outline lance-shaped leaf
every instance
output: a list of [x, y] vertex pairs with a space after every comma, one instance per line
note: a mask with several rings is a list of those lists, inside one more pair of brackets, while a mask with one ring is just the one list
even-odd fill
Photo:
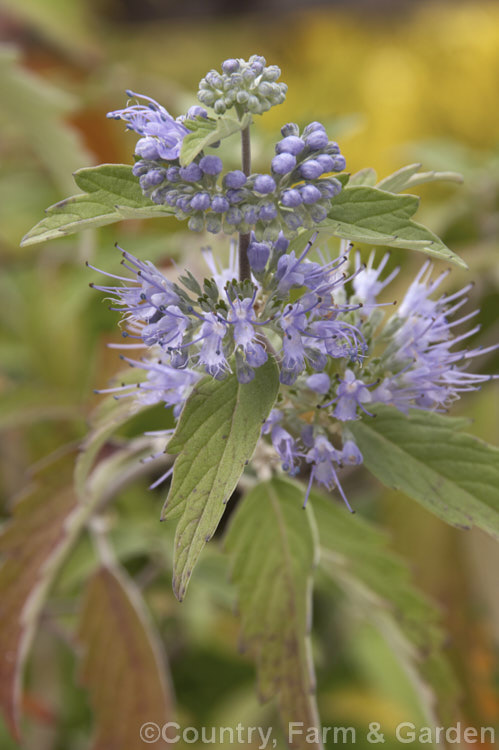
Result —
[[143, 745], [154, 748], [164, 748], [165, 740], [160, 736], [163, 725], [172, 719], [172, 702], [165, 659], [157, 636], [148, 620], [143, 601], [138, 591], [121, 569], [112, 570], [103, 567], [94, 574], [87, 587], [79, 628], [79, 638], [84, 650], [81, 670], [82, 680], [88, 687], [95, 716], [95, 735], [91, 750], [136, 750]]
[[168, 453], [180, 453], [175, 462], [171, 488], [161, 516], [163, 520], [180, 515], [175, 536], [173, 587], [177, 598], [183, 598], [194, 566], [204, 546], [216, 529], [229, 499], [255, 448], [261, 432], [261, 428], [276, 399], [279, 383], [277, 366], [272, 357], [264, 365], [256, 369], [254, 381], [244, 384], [239, 383], [234, 374], [221, 381], [206, 377], [197, 385], [184, 407], [175, 433], [167, 446]]
[[20, 244], [25, 246], [53, 239], [90, 228], [95, 228], [126, 219], [140, 219], [171, 215], [172, 211], [169, 207], [156, 205], [142, 193], [138, 178], [133, 175], [131, 166], [115, 164], [104, 164], [97, 167], [77, 170], [73, 176], [78, 187], [85, 192], [65, 199], [46, 209], [47, 216], [28, 232]]
[[[227, 534], [225, 546], [230, 558], [232, 577], [237, 588], [242, 630], [242, 645], [249, 650], [257, 664], [259, 693], [263, 702], [275, 698], [286, 733], [288, 725], [293, 722], [302, 722], [305, 728], [314, 727], [319, 729], [319, 721], [314, 696], [315, 684], [309, 639], [311, 619], [311, 575], [317, 560], [317, 540], [311, 508], [303, 509], [303, 489], [281, 478], [257, 485], [241, 500]], [[304, 736], [296, 736], [290, 746], [297, 750], [322, 747], [321, 742], [307, 742]]]
[[344, 507], [312, 490], [310, 497], [319, 530], [321, 567], [340, 587], [346, 600], [353, 605], [357, 615], [373, 624], [379, 631], [405, 667], [427, 721], [451, 720], [456, 698], [456, 687], [442, 650], [444, 637], [437, 608], [412, 584], [407, 565], [389, 549], [385, 534], [369, 522], [346, 513]]
[[181, 166], [186, 166], [205, 148], [226, 138], [246, 128], [251, 122], [251, 115], [247, 114], [240, 120], [226, 116], [215, 119], [203, 117], [198, 117], [194, 120], [188, 120], [184, 123], [192, 132], [186, 135], [183, 140], [180, 155], [180, 162]]
[[435, 171], [423, 172], [418, 172], [422, 164], [416, 163], [404, 167], [394, 173], [383, 179], [377, 184], [377, 188], [388, 192], [397, 193], [425, 183], [440, 181], [449, 181], [459, 183], [463, 183], [463, 177], [459, 173], [453, 172], [439, 172]]
[[376, 188], [364, 185], [355, 187], [346, 186], [334, 199], [327, 218], [320, 223], [319, 229], [327, 229], [333, 234], [344, 239], [365, 243], [420, 251], [432, 256], [466, 267], [465, 263], [442, 242], [437, 236], [424, 226], [412, 221], [410, 217], [416, 212], [420, 199], [411, 195], [398, 195]]
[[364, 457], [364, 464], [379, 480], [389, 487], [401, 490], [451, 525], [462, 528], [478, 527], [499, 539], [499, 450], [470, 435], [459, 431], [463, 425], [463, 419], [457, 420], [434, 413], [415, 411], [407, 417], [392, 407], [375, 405], [376, 418], [366, 418], [348, 424]]
[[77, 507], [74, 495], [68, 490], [56, 490], [52, 487], [46, 487], [25, 498], [15, 506], [12, 519], [5, 526], [0, 539], [0, 556], [2, 560], [0, 571], [0, 703], [2, 712], [9, 727], [14, 735], [18, 736], [22, 671], [40, 613], [55, 575], [75, 540], [80, 528], [81, 508]]

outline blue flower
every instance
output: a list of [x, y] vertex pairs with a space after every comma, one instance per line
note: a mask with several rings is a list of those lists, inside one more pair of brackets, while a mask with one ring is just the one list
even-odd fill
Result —
[[191, 325], [191, 321], [189, 317], [183, 313], [177, 305], [171, 305], [161, 310], [159, 319], [142, 327], [141, 336], [144, 342], [148, 347], [157, 344], [169, 351], [178, 348], [182, 343], [185, 332]]
[[[475, 317], [477, 310], [451, 322], [450, 317], [465, 304], [470, 284], [452, 295], [442, 295], [436, 299], [432, 297], [448, 273], [444, 272], [432, 281], [432, 264], [427, 261], [409, 287], [395, 314], [387, 321], [382, 335], [386, 348], [377, 366], [370, 371], [379, 376], [379, 384], [371, 393], [373, 402], [387, 403], [405, 413], [411, 408], [444, 411], [464, 391], [475, 390], [492, 376], [466, 372], [471, 359], [497, 348], [495, 344], [485, 349], [453, 350], [456, 345], [479, 331], [478, 325], [456, 338], [453, 334], [453, 328]], [[377, 295], [397, 273], [397, 269], [381, 282], [380, 275], [386, 264], [388, 255], [384, 257], [376, 270], [371, 256], [366, 268], [362, 269], [357, 258], [357, 273], [353, 280], [356, 297], [366, 300], [366, 306], [373, 306]]]
[[227, 331], [227, 323], [221, 318], [213, 313], [207, 313], [204, 317], [204, 322], [201, 327], [199, 339], [202, 343], [199, 351], [198, 358], [199, 363], [204, 366], [206, 372], [214, 377], [218, 379], [224, 376], [231, 369], [224, 353], [223, 340]]
[[343, 490], [338, 478], [335, 466], [341, 465], [343, 456], [342, 452], [338, 451], [323, 434], [317, 434], [314, 439], [313, 447], [304, 455], [307, 462], [312, 464], [309, 483], [304, 502], [306, 506], [313, 480], [331, 490], [337, 488], [341, 495], [350, 512], [354, 512], [349, 503]]
[[128, 96], [149, 102], [145, 105], [141, 104], [132, 105], [120, 110], [116, 110], [108, 113], [108, 118], [125, 120], [128, 128], [143, 136], [137, 143], [136, 153], [146, 159], [159, 159], [172, 160], [178, 158], [183, 139], [189, 131], [179, 120], [175, 120], [164, 107], [149, 97], [127, 91]]
[[356, 253], [356, 272], [353, 276], [352, 283], [356, 296], [363, 304], [367, 308], [376, 304], [376, 299], [381, 292], [396, 276], [401, 268], [396, 268], [382, 281], [380, 281], [380, 276], [386, 265], [390, 256], [387, 252], [376, 269], [373, 265], [376, 251], [372, 251], [369, 257], [367, 265], [363, 266], [360, 261], [360, 254]]
[[146, 375], [145, 379], [133, 384], [126, 384], [113, 388], [99, 390], [95, 393], [104, 394], [112, 393], [116, 399], [132, 397], [138, 405], [149, 406], [162, 403], [167, 407], [173, 407], [174, 416], [178, 417], [183, 406], [194, 386], [201, 376], [199, 372], [186, 368], [180, 369], [173, 368], [162, 355], [155, 352], [153, 357], [146, 357], [139, 361], [123, 357], [121, 358], [131, 366], [144, 371]]
[[270, 433], [273, 446], [281, 460], [283, 470], [293, 476], [298, 472], [298, 468], [299, 460], [302, 455], [297, 441], [281, 424], [284, 415], [277, 409], [273, 409], [262, 428], [262, 434], [266, 434]]
[[357, 420], [357, 410], [358, 406], [364, 413], [373, 416], [364, 408], [363, 404], [372, 401], [372, 395], [364, 381], [357, 378], [352, 370], [347, 368], [344, 374], [344, 378], [340, 380], [336, 392], [336, 397], [331, 401], [324, 405], [324, 407], [337, 403], [333, 413], [336, 418], [341, 421]]

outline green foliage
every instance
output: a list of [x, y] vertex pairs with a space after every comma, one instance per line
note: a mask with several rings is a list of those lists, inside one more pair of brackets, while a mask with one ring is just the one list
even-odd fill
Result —
[[351, 176], [348, 182], [350, 186], [367, 186], [374, 187], [376, 183], [377, 176], [376, 171], [372, 168], [368, 167], [358, 171], [358, 172]]
[[242, 385], [233, 374], [221, 381], [214, 380], [211, 376], [204, 377], [195, 388], [182, 411], [176, 431], [167, 447], [168, 453], [180, 453], [176, 459], [170, 491], [163, 510], [162, 520], [181, 515], [176, 528], [173, 586], [176, 597], [183, 599], [194, 566], [205, 544], [216, 530], [226, 504], [253, 453], [261, 432], [261, 428], [275, 401], [279, 385], [278, 369], [271, 356], [266, 364], [256, 370], [254, 380]]
[[[303, 488], [282, 479], [274, 479], [254, 487], [238, 506], [225, 541], [225, 546], [230, 558], [232, 576], [238, 592], [238, 607], [241, 619], [243, 645], [247, 648], [257, 663], [259, 694], [262, 701], [276, 699], [284, 728], [291, 722], [303, 722], [304, 727], [320, 727], [314, 695], [315, 685], [309, 638], [311, 611], [311, 575], [317, 561], [317, 541], [314, 521], [311, 508], [303, 509]], [[322, 743], [306, 742], [303, 736], [293, 744], [293, 748], [322, 748]]]
[[448, 523], [460, 528], [478, 527], [499, 539], [499, 450], [470, 435], [458, 431], [467, 423], [462, 419], [454, 419], [434, 413], [414, 411], [407, 417], [391, 407], [375, 405], [376, 418], [366, 417], [349, 425], [363, 456], [366, 467], [385, 485], [403, 491]]
[[[169, 689], [169, 680], [165, 670], [165, 658], [157, 635], [152, 627], [140, 593], [123, 569], [113, 566], [100, 568], [88, 582], [79, 626], [79, 640], [83, 647], [81, 678], [88, 688], [95, 717], [95, 735], [91, 750], [108, 750], [113, 747], [123, 750], [135, 750], [141, 742], [141, 725], [154, 722], [160, 727], [172, 720], [173, 702]], [[164, 747], [164, 742], [160, 737], [147, 745], [154, 748]], [[154, 736], [144, 735], [147, 741]]]
[[425, 183], [440, 181], [449, 181], [457, 183], [463, 183], [463, 178], [459, 173], [453, 172], [441, 172], [433, 171], [420, 173], [419, 170], [422, 164], [416, 163], [404, 167], [387, 177], [382, 179], [377, 185], [376, 188], [395, 193], [399, 193], [403, 191]]
[[95, 228], [126, 219], [152, 218], [171, 214], [169, 207], [156, 205], [142, 194], [138, 179], [132, 174], [132, 167], [127, 165], [105, 164], [96, 167], [77, 170], [73, 175], [77, 186], [85, 192], [68, 198], [46, 209], [48, 215], [27, 233], [21, 242], [23, 246], [34, 244], [91, 228]]
[[62, 119], [75, 108], [76, 103], [72, 96], [51, 85], [41, 78], [22, 68], [19, 62], [20, 55], [11, 47], [5, 46], [0, 51], [0, 88], [2, 92], [2, 107], [0, 111], [0, 128], [4, 136], [8, 135], [15, 139], [22, 138], [31, 154], [41, 163], [61, 190], [71, 189], [71, 171], [90, 162], [90, 156], [83, 146], [76, 131]]
[[198, 117], [194, 120], [188, 120], [184, 123], [192, 132], [186, 135], [182, 142], [180, 157], [180, 162], [181, 166], [187, 166], [203, 149], [232, 135], [238, 133], [249, 125], [251, 121], [251, 115], [247, 114], [240, 120], [226, 116], [215, 119], [202, 117]]
[[335, 235], [344, 239], [371, 244], [422, 251], [431, 256], [453, 262], [457, 265], [466, 267], [465, 263], [442, 242], [438, 237], [425, 227], [411, 220], [419, 205], [419, 197], [407, 195], [395, 195], [389, 192], [365, 185], [351, 187], [347, 185], [334, 199], [328, 217], [320, 225], [320, 229], [325, 228]]
[[341, 505], [313, 490], [310, 496], [319, 532], [321, 553], [320, 558], [322, 570], [339, 585], [360, 621], [367, 620], [374, 625], [392, 648], [396, 648], [398, 658], [404, 666], [419, 700], [427, 722], [437, 718], [450, 722], [456, 699], [456, 687], [443, 651], [444, 634], [440, 627], [438, 610], [412, 585], [407, 565], [390, 550], [384, 532], [360, 517], [352, 518]]

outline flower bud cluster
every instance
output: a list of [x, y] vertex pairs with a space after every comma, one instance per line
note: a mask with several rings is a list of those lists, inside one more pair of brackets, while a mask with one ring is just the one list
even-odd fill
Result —
[[217, 115], [222, 115], [228, 110], [235, 107], [239, 115], [246, 112], [253, 114], [262, 114], [273, 106], [280, 104], [286, 99], [287, 84], [276, 82], [282, 73], [276, 65], [267, 66], [265, 58], [258, 55], [252, 55], [248, 61], [241, 59], [227, 59], [222, 64], [222, 71], [211, 70], [199, 83], [198, 99], [201, 103], [213, 109]]
[[253, 228], [258, 238], [275, 241], [282, 230], [287, 237], [293, 237], [300, 227], [313, 228], [327, 217], [333, 199], [342, 189], [341, 181], [330, 175], [345, 169], [345, 160], [336, 143], [330, 141], [322, 124], [314, 122], [306, 126], [301, 134], [297, 125], [292, 123], [282, 127], [283, 137], [276, 145], [270, 173], [246, 175], [240, 170], [229, 171], [222, 176], [223, 164], [219, 156], [199, 154], [187, 167], [181, 167], [177, 158], [169, 160], [158, 157], [155, 144], [150, 151], [139, 141], [135, 153], [141, 157], [133, 167], [133, 174], [139, 178], [142, 190], [153, 202], [174, 208], [176, 217], [180, 220], [188, 219], [188, 227], [195, 232], [205, 229], [212, 233], [249, 233]]

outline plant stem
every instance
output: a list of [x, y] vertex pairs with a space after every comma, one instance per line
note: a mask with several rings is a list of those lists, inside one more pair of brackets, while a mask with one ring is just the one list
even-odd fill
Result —
[[[247, 251], [250, 239], [250, 234], [245, 234], [239, 233], [239, 248], [238, 252], [239, 262], [239, 280], [243, 281], [251, 278], [251, 274]], [[250, 135], [250, 127], [249, 125], [241, 131], [242, 166], [242, 170], [248, 177], [251, 172], [251, 158]]]

